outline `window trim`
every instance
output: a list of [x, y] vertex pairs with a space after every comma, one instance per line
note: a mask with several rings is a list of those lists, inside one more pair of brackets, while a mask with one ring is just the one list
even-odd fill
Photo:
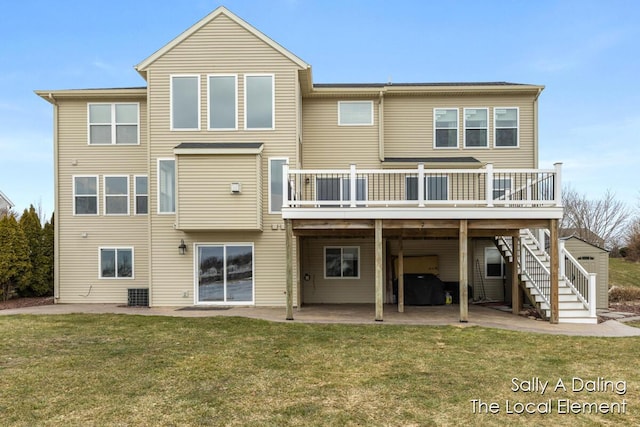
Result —
[[[506, 264], [499, 250], [495, 247], [484, 247], [484, 278], [490, 280], [494, 280], [503, 279], [506, 274]], [[496, 251], [500, 257], [501, 263], [501, 276], [488, 276], [488, 264], [487, 259], [488, 261], [487, 253], [491, 251]]]
[[[349, 246], [329, 245], [323, 247], [323, 275], [325, 280], [359, 280], [361, 276], [361, 258], [360, 254], [361, 254], [360, 246]], [[343, 259], [344, 249], [353, 249], [357, 249], [357, 276], [344, 276], [341, 268], [341, 276], [327, 276], [327, 249], [341, 249], [341, 263], [345, 261]]]
[[[98, 246], [98, 280], [135, 280], [135, 252], [133, 246]], [[118, 259], [118, 250], [131, 250], [131, 277], [118, 277], [117, 263]], [[102, 277], [102, 250], [115, 250], [115, 277]]]
[[[140, 102], [87, 102], [87, 145], [94, 146], [131, 146], [140, 145]], [[106, 123], [91, 123], [91, 105], [109, 105], [111, 109], [111, 123], [109, 124], [111, 128], [111, 142], [107, 144], [95, 143], [91, 143], [91, 125], [101, 125], [106, 126]], [[135, 124], [137, 129], [136, 143], [117, 143], [117, 125], [133, 125], [134, 123], [118, 123], [116, 116], [116, 105], [135, 105], [137, 109], [137, 121]]]
[[[99, 202], [99, 196], [100, 192], [99, 185], [99, 175], [72, 175], [73, 211], [73, 216], [99, 216], [100, 209]], [[76, 187], [75, 182], [76, 178], [95, 178], [96, 182], [96, 193], [94, 197], [96, 198], [96, 213], [88, 213], [78, 214], [76, 211], [76, 197], [78, 196], [76, 193]], [[90, 196], [88, 195], [80, 195], [83, 196]]]
[[[359, 126], [374, 126], [374, 105], [372, 100], [355, 100], [353, 101], [338, 101], [337, 104], [338, 121], [337, 124], [339, 126], [353, 127], [354, 126], [358, 127]], [[342, 123], [341, 105], [344, 104], [365, 104], [365, 103], [370, 105], [370, 123]]]
[[[500, 149], [515, 149], [520, 147], [520, 118], [519, 107], [512, 107], [493, 107], [493, 148]], [[497, 116], [496, 111], [502, 109], [516, 109], [516, 146], [497, 146], [497, 139], [498, 129], [514, 129], [511, 127], [502, 127], [498, 128], [496, 123], [497, 121]]]
[[[234, 131], [238, 130], [238, 74], [216, 73], [207, 74], [206, 82], [207, 114], [207, 131]], [[234, 109], [234, 122], [235, 126], [231, 128], [211, 128], [211, 77], [233, 77], [234, 79], [235, 102]]]
[[[133, 182], [134, 187], [133, 198], [134, 206], [133, 215], [149, 215], [149, 201], [150, 203], [149, 196], [149, 176], [141, 174], [139, 175], [133, 175]], [[138, 209], [137, 198], [139, 196], [146, 196], [147, 200], [147, 213], [138, 213]], [[142, 194], [138, 194], [137, 178], [141, 178], [143, 177], [147, 179], [147, 189], [146, 193]]]
[[[460, 131], [460, 124], [459, 107], [433, 107], [433, 149], [458, 149], [459, 147]], [[438, 110], [447, 110], [456, 112], [456, 145], [451, 147], [437, 147], [437, 120], [436, 115]]]
[[[197, 131], [201, 131], [201, 76], [198, 74], [170, 74], [169, 77], [169, 82], [170, 98], [169, 102], [170, 124], [170, 131], [182, 132]], [[174, 91], [173, 79], [177, 77], [177, 78], [186, 77], [195, 77], [197, 80], [197, 128], [176, 128], [174, 124], [173, 107]]]
[[[271, 189], [272, 169], [272, 161], [276, 161], [280, 160], [285, 162], [285, 164], [289, 164], [289, 157], [269, 157], [268, 160], [268, 201], [269, 205], [268, 212], [270, 214], [282, 214], [282, 206], [279, 211], [272, 210], [272, 193]], [[283, 179], [287, 179], [284, 176]], [[282, 196], [284, 199], [284, 194]]]
[[[251, 131], [256, 131], [275, 130], [276, 108], [275, 73], [248, 73], [243, 75], [244, 93], [243, 99], [244, 103], [243, 109], [244, 117], [244, 130]], [[247, 77], [271, 77], [271, 88], [272, 92], [271, 113], [272, 111], [271, 119], [272, 127], [259, 128], [251, 127], [251, 128], [247, 126], [247, 109], [248, 105], [247, 98], [248, 94], [247, 87]]]
[[[157, 211], [156, 209], [158, 215], [175, 215], [177, 210], [177, 178], [178, 174], [177, 167], [177, 162], [175, 158], [171, 157], [162, 157], [157, 159], [157, 169], [156, 173], [157, 189]], [[161, 196], [160, 173], [160, 163], [163, 161], [174, 161], [174, 211], [161, 211]]]
[[[130, 213], [130, 180], [128, 175], [103, 175], [103, 214], [106, 216], [128, 216]], [[107, 194], [107, 187], [106, 182], [108, 178], [126, 178], [127, 186], [127, 191], [126, 195], [127, 197], [127, 201], [126, 205], [127, 211], [126, 213], [107, 213], [107, 198], [110, 196], [121, 197], [125, 194]]]
[[[463, 110], [463, 147], [466, 149], [490, 149], [489, 136], [489, 126], [490, 122], [489, 109], [488, 107], [464, 107]], [[486, 127], [467, 127], [466, 121], [467, 123], [466, 114], [467, 110], [486, 110]], [[482, 129], [486, 130], [486, 145], [482, 146], [467, 146], [467, 142], [466, 131], [469, 130], [482, 130]]]
[[[255, 273], [256, 269], [256, 254], [254, 242], [215, 242], [211, 243], [207, 242], [193, 242], [192, 249], [194, 254], [193, 258], [194, 286], [194, 304], [199, 305], [238, 305], [242, 306], [255, 305], [256, 279]], [[247, 246], [251, 247], [252, 255], [252, 279], [253, 283], [252, 288], [252, 301], [227, 301], [226, 294], [227, 281], [226, 262], [226, 246]], [[223, 301], [199, 301], [199, 261], [200, 263], [198, 248], [201, 247], [211, 247], [213, 246], [218, 246], [223, 248], [223, 254], [225, 270], [224, 281], [224, 296]]]

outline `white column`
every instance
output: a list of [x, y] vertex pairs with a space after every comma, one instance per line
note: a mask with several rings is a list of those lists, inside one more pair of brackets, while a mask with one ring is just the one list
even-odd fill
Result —
[[424, 164], [419, 162], [418, 167], [418, 206], [420, 207], [424, 207], [425, 205], [424, 201], [425, 191], [425, 183], [424, 168]]
[[493, 207], [493, 186], [494, 182], [493, 177], [493, 164], [489, 163], [485, 166], [486, 172], [486, 199], [487, 207]]
[[356, 207], [356, 198], [357, 200], [356, 193], [357, 189], [356, 182], [357, 177], [356, 170], [356, 165], [351, 163], [350, 168], [350, 207]]

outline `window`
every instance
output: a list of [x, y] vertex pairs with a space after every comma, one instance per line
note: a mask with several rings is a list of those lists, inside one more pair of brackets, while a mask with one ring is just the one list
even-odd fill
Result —
[[458, 148], [458, 108], [453, 108], [451, 109], [434, 109], [435, 135], [435, 148]]
[[74, 186], [74, 215], [98, 215], [98, 176], [73, 176]]
[[284, 180], [282, 166], [288, 163], [288, 158], [271, 158], [269, 161], [269, 213], [279, 213], [282, 211], [283, 199], [283, 184]]
[[88, 104], [89, 132], [89, 144], [95, 145], [116, 144], [132, 144], [134, 145], [139, 143], [139, 103], [119, 103], [117, 104]]
[[[349, 201], [351, 198], [351, 182], [350, 178], [335, 177], [327, 178], [316, 178], [316, 200], [321, 201], [328, 201], [332, 200], [339, 201]], [[367, 200], [367, 179], [364, 177], [356, 177], [356, 201], [363, 201]]]
[[105, 215], [128, 215], [129, 211], [129, 180], [128, 176], [104, 176], [104, 205]]
[[512, 190], [512, 184], [511, 178], [494, 178], [493, 183], [493, 200], [507, 200], [509, 195]]
[[359, 247], [324, 247], [325, 269], [325, 278], [359, 278]]
[[485, 247], [485, 278], [503, 278], [505, 274], [505, 264], [503, 259], [498, 249], [494, 247]]
[[175, 159], [158, 159], [158, 213], [175, 213]]
[[[436, 175], [434, 176], [425, 176], [425, 200], [448, 200], [448, 177]], [[406, 200], [418, 200], [418, 177], [414, 176], [415, 177], [408, 176], [406, 179]]]
[[274, 75], [245, 75], [245, 129], [274, 129]]
[[129, 247], [130, 248], [100, 248], [100, 257], [99, 278], [120, 279], [132, 279], [133, 277], [134, 266], [133, 257], [133, 248]]
[[468, 148], [484, 147], [488, 147], [488, 108], [464, 108], [464, 115], [465, 119], [464, 126], [465, 130], [464, 139], [464, 146]]
[[253, 244], [237, 244], [228, 244], [202, 245], [197, 246], [197, 303], [217, 303], [232, 304], [237, 303], [242, 304], [253, 303], [254, 298], [253, 261]]
[[494, 108], [494, 118], [495, 122], [494, 127], [494, 147], [518, 147], [518, 133], [519, 113], [518, 108]]
[[373, 101], [338, 101], [338, 125], [345, 126], [352, 126], [373, 125]]
[[200, 130], [200, 76], [171, 76], [171, 130]]
[[134, 176], [134, 191], [135, 197], [134, 201], [135, 205], [135, 209], [134, 211], [136, 215], [148, 214], [148, 176]]
[[237, 106], [237, 76], [233, 75], [209, 75], [208, 80], [208, 107], [209, 121], [208, 128], [211, 130], [233, 130], [237, 129], [237, 120], [236, 116]]

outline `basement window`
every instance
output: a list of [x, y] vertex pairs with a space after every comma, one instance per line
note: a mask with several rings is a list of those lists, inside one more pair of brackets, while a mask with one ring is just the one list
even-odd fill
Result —
[[485, 250], [485, 278], [503, 278], [505, 275], [505, 267], [504, 260], [498, 249], [494, 247], [486, 247]]
[[360, 277], [359, 272], [359, 256], [360, 248], [356, 246], [354, 247], [344, 246], [346, 247], [325, 247], [324, 249], [325, 279], [338, 279], [343, 278], [357, 279]]

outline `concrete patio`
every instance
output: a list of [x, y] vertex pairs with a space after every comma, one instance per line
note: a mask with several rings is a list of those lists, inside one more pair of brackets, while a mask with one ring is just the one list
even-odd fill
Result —
[[294, 309], [294, 321], [285, 321], [285, 308], [278, 307], [130, 307], [114, 304], [55, 304], [50, 305], [0, 310], [0, 316], [26, 314], [42, 315], [79, 313], [92, 314], [104, 314], [108, 313], [134, 315], [188, 317], [234, 316], [290, 323], [320, 323], [365, 324], [381, 326], [388, 325], [410, 325], [471, 327], [475, 326], [545, 334], [585, 336], [616, 337], [640, 336], [640, 328], [632, 327], [613, 319], [596, 325], [562, 324], [553, 325], [548, 322], [515, 315], [496, 309], [473, 304], [469, 304], [469, 323], [459, 323], [459, 307], [455, 305], [433, 306], [405, 306], [405, 313], [398, 313], [396, 305], [384, 305], [384, 322], [374, 322], [375, 310], [374, 304], [312, 305], [306, 305], [298, 309]]

